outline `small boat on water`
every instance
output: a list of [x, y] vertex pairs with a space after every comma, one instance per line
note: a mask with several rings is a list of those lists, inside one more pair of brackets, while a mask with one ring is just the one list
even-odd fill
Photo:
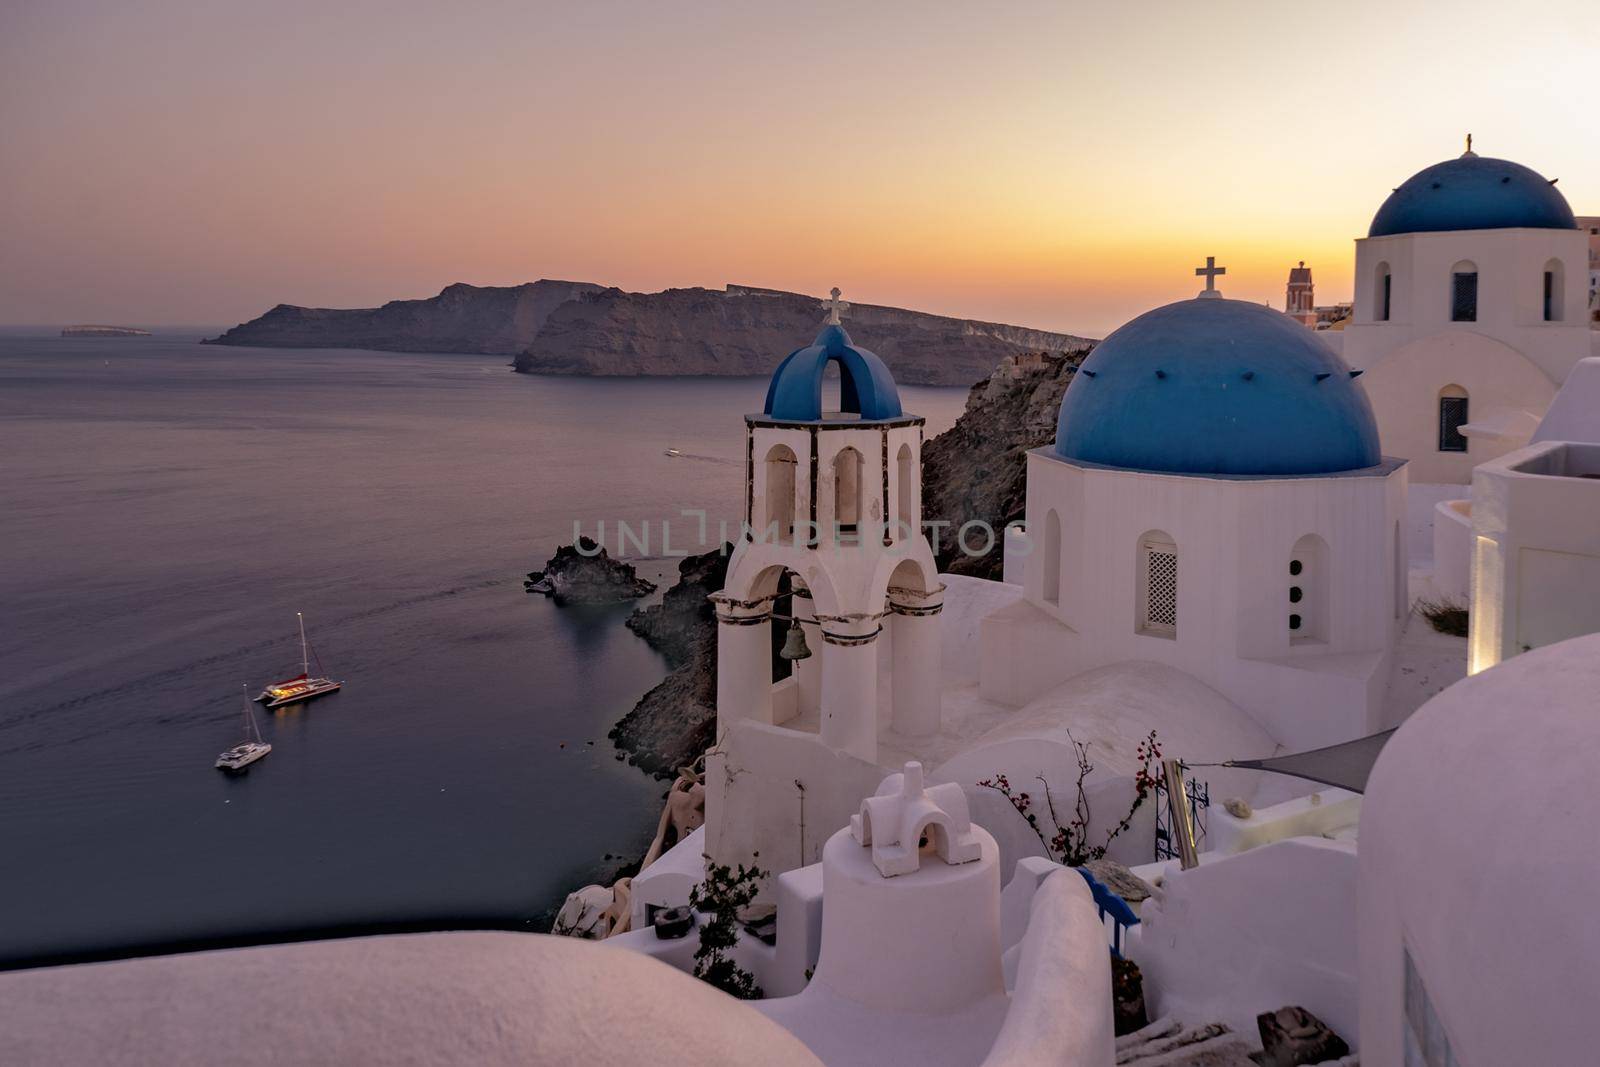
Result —
[[671, 457], [678, 457], [683, 455], [680, 449], [673, 448], [669, 448], [665, 450], [665, 455]]
[[265, 704], [269, 709], [310, 700], [322, 695], [339, 690], [343, 683], [325, 676], [319, 658], [317, 675], [311, 675], [310, 662], [315, 656], [308, 643], [302, 614], [297, 612], [302, 650], [302, 671], [299, 675], [269, 684], [255, 699]]
[[239, 772], [271, 752], [272, 745], [263, 741], [255, 720], [248, 696], [248, 686], [244, 691], [243, 711], [246, 723], [246, 737], [242, 742], [219, 755], [215, 764], [216, 768], [230, 772]]

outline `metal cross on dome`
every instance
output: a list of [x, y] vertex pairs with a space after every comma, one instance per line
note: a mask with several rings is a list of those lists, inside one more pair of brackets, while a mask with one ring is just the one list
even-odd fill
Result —
[[1195, 275], [1206, 277], [1206, 289], [1202, 292], [1201, 296], [1221, 296], [1215, 286], [1215, 277], [1226, 274], [1226, 267], [1215, 267], [1215, 256], [1207, 256], [1205, 267], [1195, 268]]
[[828, 325], [841, 325], [841, 312], [850, 309], [850, 304], [840, 300], [841, 288], [835, 287], [830, 291], [830, 299], [821, 302], [821, 306], [829, 311]]

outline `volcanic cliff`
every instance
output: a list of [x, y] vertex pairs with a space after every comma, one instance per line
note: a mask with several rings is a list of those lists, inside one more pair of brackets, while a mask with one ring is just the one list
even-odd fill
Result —
[[580, 282], [543, 280], [510, 287], [480, 287], [459, 283], [448, 286], [433, 298], [392, 301], [374, 309], [322, 309], [280, 304], [254, 320], [242, 324], [205, 343], [263, 347], [356, 348], [386, 351], [468, 353], [514, 355], [528, 347], [554, 309], [584, 294], [601, 291], [601, 286]]
[[[519, 371], [592, 375], [768, 375], [780, 356], [811, 341], [824, 317], [818, 299], [798, 294], [731, 285], [725, 290], [673, 289], [651, 294], [628, 293], [614, 288], [582, 296], [555, 309], [529, 347], [513, 364]], [[854, 340], [883, 357], [901, 384], [960, 385], [987, 374], [1005, 356], [1033, 350], [1076, 350], [1088, 346], [1084, 338], [973, 320], [959, 319], [855, 302], [844, 321]]]
[[[642, 294], [585, 283], [548, 280], [502, 288], [452, 285], [430, 299], [394, 301], [374, 309], [334, 310], [279, 305], [262, 316], [228, 331], [210, 343], [272, 347], [332, 347], [515, 355], [514, 368], [521, 372], [610, 376], [665, 375], [767, 375], [780, 356], [810, 341], [824, 317], [815, 297], [739, 285], [719, 290], [692, 288]], [[987, 373], [1003, 357], [1036, 350], [1074, 351], [1088, 345], [1084, 338], [986, 322], [952, 318], [869, 304], [853, 304], [845, 323], [857, 341], [885, 358], [902, 384], [961, 385]]]

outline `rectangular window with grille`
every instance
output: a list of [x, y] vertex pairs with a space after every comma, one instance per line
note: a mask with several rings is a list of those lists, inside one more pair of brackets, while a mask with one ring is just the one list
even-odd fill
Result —
[[1177, 607], [1177, 547], [1169, 542], [1147, 541], [1142, 545], [1143, 565], [1143, 607], [1140, 629], [1144, 632], [1165, 636], [1175, 636]]
[[1452, 321], [1465, 322], [1477, 321], [1478, 287], [1478, 273], [1474, 272], [1457, 272], [1452, 275]]
[[1464, 397], [1441, 397], [1439, 403], [1439, 419], [1438, 450], [1445, 452], [1464, 452], [1468, 450], [1468, 441], [1460, 431], [1460, 427], [1468, 422], [1468, 399]]

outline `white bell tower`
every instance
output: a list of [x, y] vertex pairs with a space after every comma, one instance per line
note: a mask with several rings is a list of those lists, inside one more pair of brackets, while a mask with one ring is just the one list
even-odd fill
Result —
[[[762, 413], [746, 416], [745, 532], [731, 559], [724, 589], [713, 596], [718, 618], [718, 739], [737, 721], [750, 720], [816, 736], [829, 748], [875, 764], [879, 729], [880, 654], [888, 645], [892, 729], [916, 737], [937, 732], [940, 726], [938, 617], [943, 601], [931, 547], [921, 532], [921, 451], [924, 419], [903, 413], [892, 377], [878, 356], [853, 344], [838, 322], [842, 304], [837, 288], [825, 306], [831, 315], [814, 343], [787, 356], [772, 378]], [[785, 651], [794, 671], [787, 677], [774, 678], [773, 622], [787, 629]], [[839, 411], [823, 411], [824, 373], [832, 363], [839, 369]]]

